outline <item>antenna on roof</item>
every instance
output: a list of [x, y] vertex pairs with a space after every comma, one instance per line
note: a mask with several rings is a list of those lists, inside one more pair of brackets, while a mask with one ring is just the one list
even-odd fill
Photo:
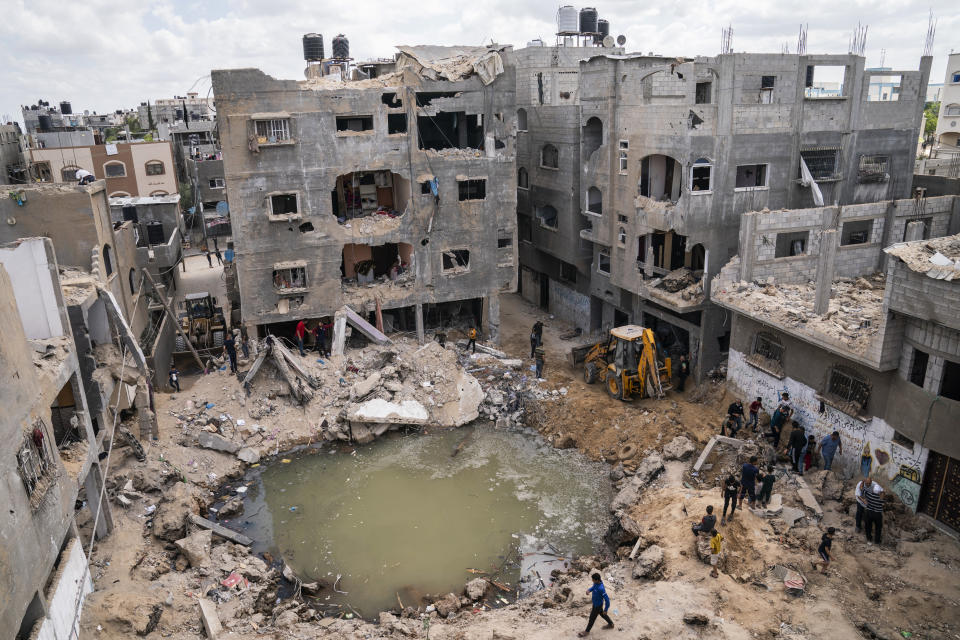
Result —
[[868, 30], [868, 25], [861, 25], [859, 22], [851, 37], [848, 50], [849, 53], [863, 57], [865, 52], [867, 34]]
[[928, 24], [928, 28], [926, 33], [923, 51], [922, 55], [925, 57], [931, 56], [933, 48], [936, 29], [936, 21], [933, 17], [932, 8], [929, 13]]
[[800, 27], [797, 46], [797, 55], [806, 55], [807, 38], [807, 34], [808, 24], [803, 26], [803, 23]]
[[727, 28], [722, 29], [721, 44], [721, 54], [729, 54], [733, 52], [732, 47], [732, 25], [728, 24]]
[[787, 42], [783, 42], [781, 46], [781, 53], [785, 55], [789, 55], [790, 51], [789, 50], [789, 43]]

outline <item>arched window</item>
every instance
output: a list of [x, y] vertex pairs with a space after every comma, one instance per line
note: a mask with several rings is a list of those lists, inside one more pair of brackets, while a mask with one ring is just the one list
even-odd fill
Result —
[[542, 147], [540, 155], [540, 165], [544, 168], [559, 169], [559, 153], [557, 148], [551, 144], [547, 144]]
[[528, 173], [525, 167], [518, 168], [517, 181], [518, 188], [523, 189], [529, 189]]
[[587, 211], [591, 213], [602, 214], [602, 193], [597, 187], [593, 186], [588, 188], [586, 201]]
[[135, 269], [131, 268], [128, 275], [129, 285], [131, 294], [136, 294], [135, 275]]
[[558, 213], [556, 209], [550, 205], [544, 205], [537, 208], [536, 215], [541, 225], [541, 226], [552, 229], [558, 228]]
[[125, 164], [121, 161], [110, 161], [103, 164], [104, 175], [109, 178], [127, 177]]
[[517, 110], [517, 131], [528, 131], [527, 113], [525, 109], [521, 108]]
[[62, 168], [61, 170], [61, 174], [63, 182], [73, 182], [77, 180], [76, 176], [76, 172], [81, 168], [74, 165], [70, 165]]
[[163, 162], [159, 160], [152, 160], [145, 163], [145, 167], [146, 175], [150, 176], [161, 175], [165, 174], [165, 166]]
[[110, 193], [108, 197], [112, 198], [123, 197], [130, 197], [130, 193], [123, 191], [117, 191]]
[[651, 154], [641, 159], [640, 175], [638, 186], [638, 195], [650, 198], [656, 201], [671, 202], [677, 202], [680, 196], [681, 170], [680, 163], [673, 158], [662, 154]]
[[693, 271], [702, 271], [705, 266], [705, 249], [703, 245], [698, 243], [694, 245], [690, 251], [691, 255], [690, 262], [690, 269]]
[[691, 167], [689, 189], [692, 192], [710, 192], [712, 189], [712, 166], [710, 160], [706, 158], [698, 158]]
[[103, 262], [105, 271], [105, 275], [109, 277], [113, 272], [113, 264], [112, 249], [108, 243], [103, 246], [102, 252]]
[[582, 139], [584, 158], [589, 159], [592, 154], [602, 145], [603, 133], [603, 126], [601, 120], [596, 117], [590, 117], [582, 129]]

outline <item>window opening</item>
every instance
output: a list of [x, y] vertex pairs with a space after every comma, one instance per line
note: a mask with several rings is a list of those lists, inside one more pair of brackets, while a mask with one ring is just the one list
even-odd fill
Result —
[[107, 178], [126, 177], [125, 165], [121, 162], [104, 163], [104, 173]]
[[591, 186], [587, 191], [587, 210], [588, 212], [600, 215], [602, 214], [602, 192], [596, 187]]
[[145, 168], [146, 175], [150, 176], [163, 175], [165, 172], [165, 166], [163, 162], [159, 161], [151, 161], [146, 163]]
[[463, 111], [455, 112], [446, 112], [440, 111], [435, 115], [417, 116], [418, 144], [420, 149], [440, 150], [454, 148], [463, 149], [467, 148], [482, 149], [484, 144], [484, 131], [481, 114], [467, 114]]
[[679, 164], [671, 157], [659, 154], [645, 156], [641, 161], [641, 168], [638, 189], [639, 195], [658, 201], [665, 201], [676, 202], [680, 196], [680, 175]]
[[782, 364], [783, 346], [777, 338], [770, 334], [762, 333], [758, 333], [755, 339], [754, 348], [754, 354], [758, 355], [781, 364]]
[[806, 98], [821, 98], [840, 97], [845, 95], [845, 65], [809, 65], [807, 68], [804, 94]]
[[[410, 185], [406, 178], [386, 170], [360, 171], [338, 176], [333, 194], [336, 204], [334, 212], [340, 224], [345, 224], [348, 220], [371, 215], [381, 215], [391, 218], [401, 217], [406, 209], [410, 196]], [[432, 193], [431, 180], [421, 182], [421, 193]]]
[[601, 119], [594, 117], [590, 117], [582, 128], [583, 150], [585, 158], [589, 159], [592, 154], [602, 145], [603, 131], [603, 125]]
[[276, 215], [280, 215], [295, 214], [299, 212], [298, 205], [298, 197], [296, 193], [284, 193], [270, 196], [271, 214]]
[[703, 82], [697, 82], [695, 90], [695, 104], [710, 104], [712, 101], [712, 82], [708, 81]]
[[104, 244], [102, 252], [103, 256], [104, 266], [106, 276], [110, 276], [113, 272], [113, 268], [112, 249], [109, 244]]
[[373, 122], [373, 116], [364, 116], [351, 115], [347, 116], [336, 116], [336, 127], [338, 132], [351, 131], [372, 131], [374, 127]]
[[387, 116], [388, 134], [400, 134], [407, 133], [407, 114], [403, 113], [389, 113]]
[[690, 192], [707, 192], [711, 191], [712, 167], [709, 163], [709, 159], [699, 158], [691, 167], [691, 171]]
[[622, 174], [626, 173], [628, 169], [628, 158], [629, 142], [625, 140], [619, 140], [619, 172]]
[[465, 249], [453, 249], [442, 252], [442, 268], [445, 273], [465, 272], [469, 270], [469, 261], [470, 257], [469, 250]]
[[386, 243], [382, 245], [354, 244], [344, 244], [340, 268], [342, 280], [345, 286], [353, 286], [369, 284], [376, 280], [391, 281], [398, 283], [404, 283], [413, 280], [413, 262], [414, 258], [413, 245], [406, 243]]
[[221, 189], [225, 188], [225, 182], [223, 178], [213, 178], [209, 180], [209, 188], [214, 189]]
[[31, 505], [35, 508], [39, 506], [40, 500], [50, 486], [55, 464], [52, 460], [52, 449], [47, 436], [47, 431], [42, 420], [38, 419], [30, 432], [24, 434], [17, 455], [17, 463], [18, 471], [27, 493], [31, 500]]
[[540, 167], [556, 169], [559, 167], [559, 153], [557, 148], [551, 144], [547, 144], [542, 147], [540, 155]]
[[525, 189], [529, 189], [528, 182], [528, 173], [525, 167], [519, 167], [518, 170], [518, 188]]
[[398, 108], [402, 107], [402, 100], [398, 97], [397, 93], [385, 93], [381, 95], [381, 99], [382, 103], [386, 105], [390, 108]]
[[296, 266], [294, 267], [274, 268], [273, 273], [273, 284], [275, 290], [282, 293], [296, 290], [298, 291], [306, 288], [306, 270], [304, 266]]
[[621, 246], [625, 245], [627, 237], [626, 229], [621, 225], [618, 229], [618, 242]]
[[788, 257], [806, 255], [807, 248], [809, 237], [809, 231], [801, 231], [803, 232], [783, 233], [778, 233], [776, 237], [775, 254], [774, 258]]
[[458, 201], [481, 200], [485, 199], [485, 179], [471, 179], [467, 180], [458, 181]]
[[900, 432], [895, 430], [893, 435], [892, 442], [898, 445], [911, 450], [913, 449], [915, 444], [914, 440], [908, 437]]
[[841, 246], [849, 245], [864, 244], [869, 242], [875, 220], [862, 220], [860, 221], [843, 222], [841, 230]]
[[900, 95], [902, 83], [902, 75], [898, 74], [894, 75], [876, 75], [870, 76], [867, 101], [898, 101]]
[[498, 237], [498, 245], [497, 245], [499, 249], [509, 248], [513, 246], [513, 240], [511, 235], [507, 237]]
[[889, 156], [870, 156], [864, 155], [860, 157], [858, 172], [858, 183], [866, 183], [889, 182]]
[[431, 186], [431, 181], [427, 180], [429, 181], [419, 182], [420, 188], [420, 195], [431, 195], [432, 191]]
[[289, 119], [270, 119], [255, 121], [255, 130], [260, 144], [282, 142], [290, 139], [289, 124]]
[[738, 165], [736, 172], [736, 188], [744, 188], [767, 187], [767, 164], [752, 164], [750, 165]]
[[577, 268], [572, 264], [562, 261], [560, 263], [560, 279], [567, 282], [574, 284], [577, 282]]
[[598, 272], [603, 274], [610, 275], [610, 255], [605, 251], [600, 251], [598, 254]]
[[839, 148], [823, 148], [817, 149], [802, 150], [801, 155], [807, 166], [814, 180], [831, 179], [836, 177], [837, 160]]
[[944, 360], [940, 391], [940, 395], [949, 399], [960, 401], [960, 363], [948, 360]]
[[851, 404], [851, 413], [858, 413], [864, 409], [869, 398], [870, 388], [869, 384], [851, 371], [839, 368], [834, 368], [830, 370], [827, 390], [828, 394], [838, 399]]
[[522, 108], [517, 110], [517, 127], [518, 131], [528, 131], [527, 113], [525, 109]]
[[63, 182], [72, 182], [77, 180], [76, 173], [80, 168], [74, 166], [72, 167], [64, 167], [61, 171], [62, 178]]
[[924, 385], [929, 358], [929, 353], [913, 348], [913, 355], [908, 380], [912, 383], [922, 388]]
[[548, 228], [554, 229], [558, 228], [558, 212], [552, 205], [544, 205], [537, 208], [536, 215], [541, 225]]

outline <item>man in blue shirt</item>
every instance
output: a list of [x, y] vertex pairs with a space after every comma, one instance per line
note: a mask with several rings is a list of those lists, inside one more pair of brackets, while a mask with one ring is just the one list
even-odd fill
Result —
[[835, 455], [838, 451], [842, 456], [842, 444], [840, 439], [840, 435], [838, 431], [834, 431], [833, 433], [823, 438], [820, 444], [820, 452], [823, 458], [825, 470], [831, 470], [832, 463]]
[[756, 502], [756, 491], [755, 484], [759, 471], [756, 465], [758, 461], [757, 456], [751, 456], [748, 462], [743, 464], [740, 482], [741, 484], [738, 507], [742, 509], [743, 500], [746, 496], [751, 506]]
[[592, 576], [593, 584], [586, 592], [592, 595], [592, 608], [586, 630], [579, 633], [577, 637], [583, 637], [587, 636], [596, 620], [598, 616], [603, 618], [608, 624], [604, 628], [611, 629], [615, 626], [607, 614], [610, 604], [610, 600], [607, 595], [599, 573], [594, 573]]

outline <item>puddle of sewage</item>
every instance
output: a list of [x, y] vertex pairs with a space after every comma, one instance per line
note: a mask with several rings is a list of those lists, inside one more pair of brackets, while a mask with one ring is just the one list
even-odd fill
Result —
[[[513, 601], [520, 575], [520, 545], [551, 548], [565, 555], [589, 554], [598, 550], [609, 520], [608, 511], [612, 491], [605, 466], [591, 462], [575, 450], [557, 450], [532, 433], [495, 430], [485, 423], [461, 429], [386, 439], [355, 449], [355, 453], [302, 451], [289, 457], [290, 464], [276, 463], [262, 469], [247, 493], [243, 530], [256, 541], [255, 549], [283, 557], [304, 583], [319, 579], [332, 583], [341, 574], [337, 587], [347, 595], [324, 591], [320, 603], [349, 605], [366, 618], [396, 607], [398, 595], [405, 606], [418, 606], [424, 594], [460, 593], [465, 582], [480, 575], [467, 569], [498, 573], [495, 580], [511, 587]], [[465, 444], [454, 458], [450, 454], [466, 438]]]

